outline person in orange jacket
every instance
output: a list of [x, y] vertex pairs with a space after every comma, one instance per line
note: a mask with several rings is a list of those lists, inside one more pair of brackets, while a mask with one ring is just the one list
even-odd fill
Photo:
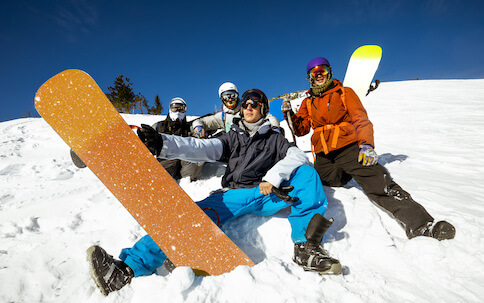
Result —
[[311, 138], [312, 149], [315, 156], [314, 166], [318, 173], [324, 185], [339, 187], [343, 186], [353, 178], [361, 187], [370, 200], [391, 214], [404, 228], [409, 239], [419, 236], [431, 237], [441, 240], [455, 238], [455, 229], [453, 225], [445, 221], [434, 222], [434, 218], [390, 177], [389, 173], [382, 165], [378, 164], [378, 156], [374, 149], [373, 125], [368, 118], [367, 113], [355, 92], [350, 87], [344, 87], [340, 80], [333, 78], [331, 67], [327, 59], [320, 56], [310, 61], [307, 66], [307, 74], [311, 87], [307, 92], [308, 97], [304, 99], [297, 114], [293, 114], [290, 102], [284, 101], [281, 108], [286, 119], [291, 116], [295, 134], [300, 137], [308, 134], [312, 128], [314, 132]]

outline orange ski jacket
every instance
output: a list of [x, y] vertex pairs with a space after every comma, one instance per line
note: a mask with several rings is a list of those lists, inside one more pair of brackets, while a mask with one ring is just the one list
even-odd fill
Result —
[[303, 136], [309, 133], [311, 128], [315, 130], [311, 138], [312, 148], [314, 153], [324, 152], [325, 154], [337, 150], [357, 141], [359, 145], [368, 144], [374, 147], [373, 126], [368, 117], [366, 111], [358, 97], [352, 89], [348, 87], [343, 87], [341, 81], [333, 79], [334, 86], [330, 89], [326, 91], [320, 96], [312, 96], [304, 99], [297, 114], [292, 117], [295, 133], [298, 136]]

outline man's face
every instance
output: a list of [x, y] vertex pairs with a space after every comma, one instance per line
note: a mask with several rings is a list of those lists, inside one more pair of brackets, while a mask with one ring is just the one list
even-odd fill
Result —
[[243, 116], [245, 121], [249, 123], [254, 123], [258, 121], [262, 118], [262, 112], [261, 114], [262, 107], [259, 103], [250, 99], [242, 103]]
[[315, 85], [319, 86], [324, 84], [327, 80], [328, 76], [326, 75], [319, 74], [319, 76], [318, 74], [314, 80]]

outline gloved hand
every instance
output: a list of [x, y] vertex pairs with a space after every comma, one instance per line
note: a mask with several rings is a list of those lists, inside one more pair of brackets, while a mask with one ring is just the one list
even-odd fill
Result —
[[378, 163], [378, 156], [372, 146], [365, 144], [364, 144], [360, 146], [360, 148], [358, 158], [358, 162], [362, 163], [362, 165], [367, 166], [372, 166]]
[[284, 101], [283, 102], [281, 106], [281, 110], [284, 114], [285, 113], [292, 111], [292, 109], [290, 101], [286, 100]]
[[206, 133], [205, 132], [204, 128], [201, 126], [196, 126], [194, 129], [194, 135], [198, 138], [205, 138]]
[[277, 197], [286, 202], [292, 203], [297, 201], [300, 199], [297, 197], [292, 197], [287, 194], [295, 188], [292, 186], [283, 186], [279, 188], [275, 187], [273, 187], [272, 191]]
[[150, 126], [145, 124], [142, 124], [140, 129], [137, 130], [138, 137], [139, 137], [142, 142], [146, 145], [149, 150], [153, 155], [158, 156], [160, 153], [163, 146], [163, 140], [161, 135], [154, 129]]

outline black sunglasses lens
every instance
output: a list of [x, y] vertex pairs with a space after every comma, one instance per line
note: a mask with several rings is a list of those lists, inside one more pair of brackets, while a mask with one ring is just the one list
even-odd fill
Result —
[[257, 102], [250, 101], [246, 101], [241, 104], [241, 106], [245, 109], [247, 109], [249, 105], [254, 109], [256, 109], [259, 105], [259, 103]]

